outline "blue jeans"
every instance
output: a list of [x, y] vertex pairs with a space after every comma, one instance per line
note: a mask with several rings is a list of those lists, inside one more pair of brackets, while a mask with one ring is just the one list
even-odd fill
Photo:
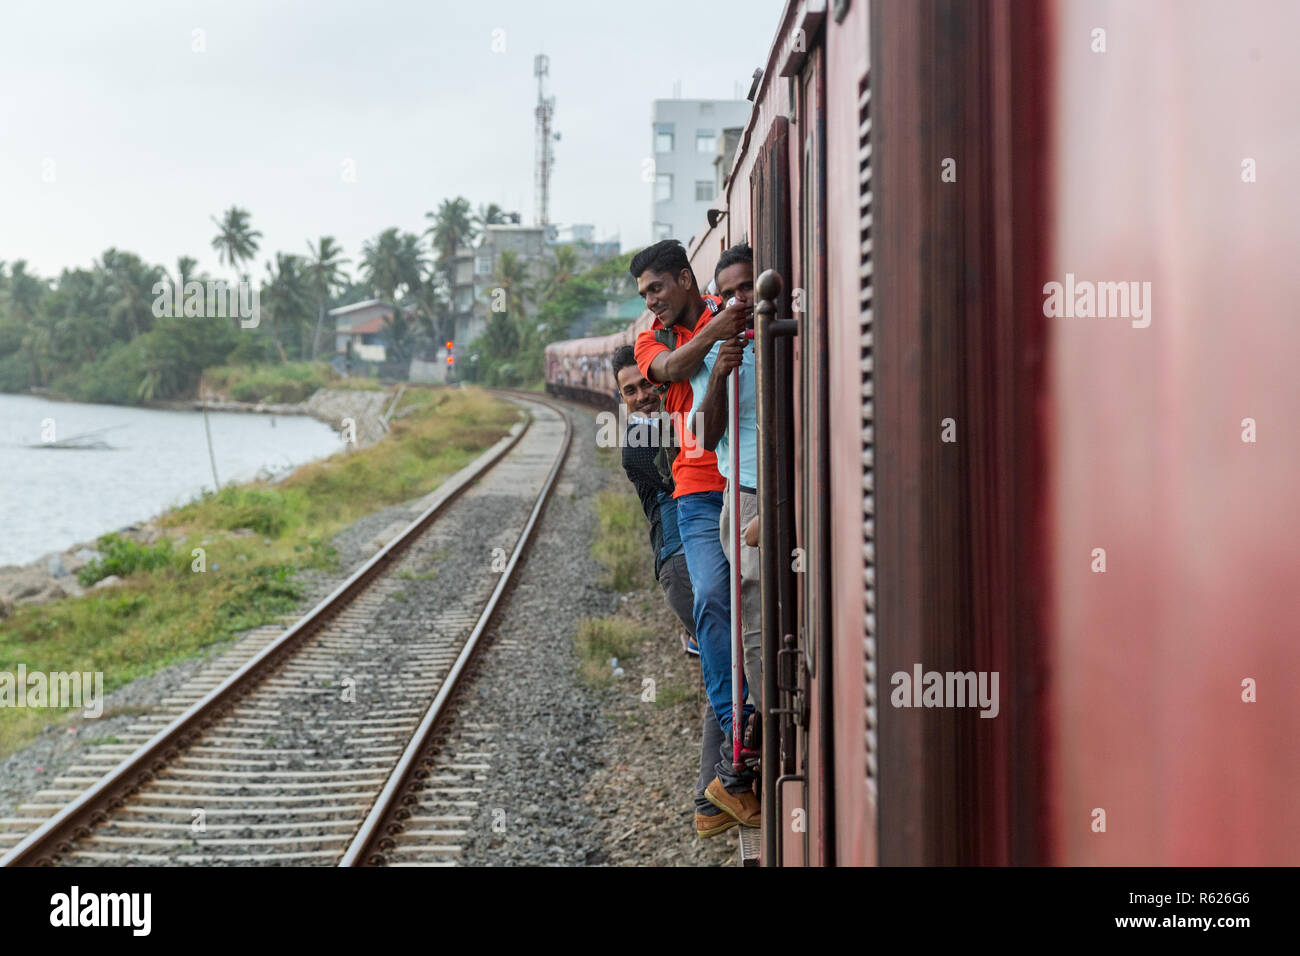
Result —
[[[720, 490], [683, 495], [677, 499], [678, 525], [693, 586], [695, 630], [706, 693], [723, 734], [730, 737], [732, 718], [730, 566], [719, 537], [719, 525], [724, 495]], [[723, 773], [730, 768], [729, 752], [719, 763], [719, 776], [728, 790], [750, 775]], [[752, 712], [752, 705], [745, 703], [745, 716]], [[747, 687], [742, 687], [742, 699], [747, 696]]]

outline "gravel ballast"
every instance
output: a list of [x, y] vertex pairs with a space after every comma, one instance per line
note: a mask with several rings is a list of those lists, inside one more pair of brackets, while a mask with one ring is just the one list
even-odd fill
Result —
[[[457, 860], [462, 865], [717, 865], [735, 862], [735, 831], [705, 842], [694, 833], [692, 797], [698, 764], [700, 717], [705, 706], [697, 660], [681, 653], [677, 623], [656, 587], [622, 595], [602, 587], [606, 572], [590, 553], [597, 522], [592, 502], [599, 491], [627, 480], [597, 456], [595, 412], [586, 407], [563, 403], [574, 422], [573, 442], [564, 468], [513, 587], [451, 706], [457, 715], [447, 734], [454, 742], [457, 726], [495, 728], [475, 738], [490, 769], [479, 773], [475, 783], [483, 790]], [[106, 698], [104, 718], [49, 727], [34, 744], [0, 762], [0, 815], [6, 815], [63, 770], [83, 759], [90, 742], [112, 736], [187, 683], [213, 655], [229, 651], [228, 644], [125, 686]], [[602, 688], [583, 681], [573, 637], [583, 617], [626, 616], [642, 623], [652, 636], [624, 666], [625, 676]], [[332, 540], [340, 555], [340, 571], [299, 575], [308, 588], [302, 611], [318, 601], [373, 553], [373, 540], [396, 521], [411, 521], [414, 502], [384, 509], [356, 522]], [[493, 517], [471, 514], [431, 542], [420, 567], [437, 571], [429, 587], [456, 588], [462, 550]], [[388, 605], [394, 622], [420, 623], [420, 604], [407, 600]], [[655, 680], [657, 700], [643, 701], [644, 678]], [[266, 641], [265, 632], [245, 639]]]

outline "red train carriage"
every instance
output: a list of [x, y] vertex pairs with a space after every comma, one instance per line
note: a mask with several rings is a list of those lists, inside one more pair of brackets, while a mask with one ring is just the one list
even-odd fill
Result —
[[[1300, 301], [1297, 67], [1284, 45], [1300, 30], [1300, 9], [1283, 2], [1245, 3], [1226, 19], [1219, 4], [933, 0], [803, 0], [785, 8], [713, 225], [690, 242], [697, 277], [707, 279], [721, 249], [748, 238], [764, 280], [757, 323], [765, 657], [764, 822], [764, 864], [1292, 864], [1300, 860], [1299, 643], [1300, 512], [1292, 489], [1300, 463], [1300, 398], [1292, 369], [1300, 344], [1293, 303]], [[997, 674], [996, 708], [945, 697], [969, 675], [991, 692]], [[937, 707], [912, 682], [931, 688], [938, 679]]]
[[565, 341], [551, 344], [545, 349], [545, 376], [547, 393], [610, 408], [617, 406], [617, 386], [612, 374], [611, 356], [620, 346], [633, 344], [637, 333], [651, 326], [654, 315], [647, 310], [624, 331], [610, 335]]

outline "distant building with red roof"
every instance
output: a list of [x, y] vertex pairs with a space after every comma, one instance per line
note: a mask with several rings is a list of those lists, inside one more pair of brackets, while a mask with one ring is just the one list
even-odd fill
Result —
[[362, 302], [330, 310], [328, 314], [335, 321], [335, 350], [337, 354], [346, 355], [350, 346], [352, 356], [363, 361], [382, 362], [386, 361], [387, 329], [394, 313], [394, 308], [391, 304], [378, 300], [367, 300]]

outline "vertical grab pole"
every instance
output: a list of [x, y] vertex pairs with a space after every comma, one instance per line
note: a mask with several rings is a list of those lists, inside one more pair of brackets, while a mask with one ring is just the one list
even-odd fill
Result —
[[734, 769], [739, 772], [743, 769], [741, 753], [744, 728], [743, 693], [744, 679], [741, 610], [741, 579], [739, 563], [740, 559], [741, 527], [739, 470], [739, 399], [738, 378], [741, 370], [738, 366], [728, 376], [728, 447], [730, 462], [728, 487], [730, 516], [730, 539], [729, 543], [731, 606], [732, 743]]

